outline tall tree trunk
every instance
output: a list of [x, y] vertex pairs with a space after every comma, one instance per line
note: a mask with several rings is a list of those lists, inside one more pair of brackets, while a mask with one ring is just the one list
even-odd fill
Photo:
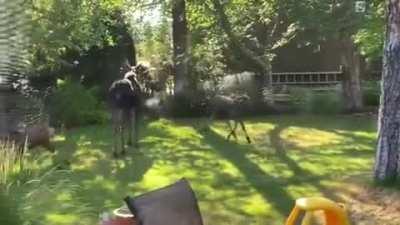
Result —
[[135, 43], [131, 35], [128, 31], [126, 27], [124, 27], [123, 31], [119, 34], [121, 37], [120, 41], [117, 46], [118, 50], [120, 53], [122, 61], [121, 64], [123, 64], [127, 62], [132, 66], [136, 66], [137, 64], [136, 51]]
[[344, 75], [342, 85], [343, 83], [343, 89], [345, 108], [346, 112], [354, 112], [361, 111], [363, 107], [361, 85], [361, 80], [360, 82], [361, 72], [361, 57], [358, 52], [357, 48], [350, 37], [348, 37], [341, 41], [342, 45], [342, 57], [341, 61], [344, 66]]
[[133, 39], [129, 36], [124, 44], [125, 48], [124, 47], [126, 57], [131, 66], [135, 66], [137, 65], [136, 50], [135, 43]]
[[400, 149], [399, 151], [400, 145], [400, 0], [388, 0], [388, 20], [386, 38], [384, 52], [383, 69], [382, 92], [379, 115], [378, 130], [378, 142], [376, 156], [374, 175], [377, 182], [394, 182], [400, 178]]
[[174, 84], [175, 82], [174, 91], [175, 95], [181, 95], [187, 93], [190, 87], [189, 68], [189, 62], [190, 58], [188, 48], [189, 42], [188, 29], [186, 17], [186, 9], [185, 0], [173, 0], [173, 7], [172, 11], [173, 21], [173, 40], [174, 62], [175, 71]]

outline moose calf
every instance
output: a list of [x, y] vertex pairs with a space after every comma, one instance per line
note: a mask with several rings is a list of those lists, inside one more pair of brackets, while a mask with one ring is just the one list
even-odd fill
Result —
[[[247, 95], [239, 94], [235, 94], [227, 95], [217, 94], [210, 99], [209, 104], [211, 115], [209, 123], [216, 117], [225, 118], [229, 120], [227, 122], [230, 129], [227, 139], [229, 140], [232, 135], [237, 140], [236, 130], [238, 125], [240, 125], [244, 133], [245, 133], [247, 142], [250, 144], [251, 140], [246, 130], [245, 125], [242, 118], [243, 109], [247, 107], [249, 102], [249, 98]], [[230, 122], [230, 120], [234, 121], [233, 128]]]

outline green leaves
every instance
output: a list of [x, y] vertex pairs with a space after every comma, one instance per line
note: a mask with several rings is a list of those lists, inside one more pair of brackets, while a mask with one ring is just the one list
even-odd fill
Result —
[[[219, 49], [226, 54], [226, 59], [227, 63], [238, 64], [237, 62], [228, 62], [236, 60], [232, 58], [231, 54], [237, 52], [238, 44], [242, 45], [241, 49], [248, 53], [254, 52], [255, 59], [265, 62], [271, 61], [274, 55], [273, 50], [286, 44], [292, 40], [296, 35], [300, 27], [296, 20], [291, 20], [295, 17], [288, 16], [292, 9], [290, 7], [295, 5], [295, 1], [289, 0], [282, 1], [274, 0], [259, 1], [257, 0], [247, 0], [219, 1], [227, 18], [225, 19], [219, 18], [221, 14], [217, 12], [215, 2], [209, 0], [200, 2], [192, 0], [189, 5], [189, 19], [191, 28], [193, 44], [195, 49], [202, 49], [196, 45], [210, 45], [216, 43]], [[233, 45], [228, 37], [235, 36], [236, 44]], [[240, 70], [254, 68], [251, 65], [250, 68], [241, 68]], [[242, 58], [237, 53], [236, 58]], [[229, 30], [229, 35], [225, 32]], [[230, 24], [228, 28], [226, 24]]]
[[382, 56], [382, 52], [385, 33], [385, 27], [384, 23], [385, 13], [385, 6], [384, 2], [379, 1], [375, 1], [371, 3], [367, 13], [365, 17], [365, 22], [354, 36], [354, 42], [360, 46], [361, 54], [367, 57], [367, 59], [375, 59]]
[[105, 45], [111, 45], [115, 44], [115, 37], [112, 32], [111, 28], [122, 21], [120, 17], [123, 17], [123, 8], [130, 5], [128, 0], [101, 0], [97, 1], [89, 0], [31, 0], [32, 15], [31, 52], [31, 60], [34, 70], [43, 65], [47, 68], [58, 68], [61, 64], [61, 58], [69, 51], [73, 51], [80, 54], [94, 46], [101, 47]]

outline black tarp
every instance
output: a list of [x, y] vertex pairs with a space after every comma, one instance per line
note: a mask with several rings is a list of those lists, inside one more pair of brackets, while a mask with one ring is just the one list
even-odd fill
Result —
[[131, 197], [126, 197], [125, 201], [128, 207], [134, 215], [139, 225], [203, 225], [201, 216], [196, 197], [189, 183], [186, 179], [182, 179], [173, 184], [141, 195], [133, 198]]

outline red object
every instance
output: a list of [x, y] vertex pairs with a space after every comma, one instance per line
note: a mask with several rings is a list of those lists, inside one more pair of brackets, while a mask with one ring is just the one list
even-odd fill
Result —
[[106, 222], [102, 222], [104, 223], [101, 225], [137, 225], [137, 224], [134, 218], [129, 218], [118, 217], [114, 218]]
[[125, 218], [121, 217], [117, 217], [113, 219], [113, 221], [112, 225], [136, 225], [136, 221], [132, 218]]

